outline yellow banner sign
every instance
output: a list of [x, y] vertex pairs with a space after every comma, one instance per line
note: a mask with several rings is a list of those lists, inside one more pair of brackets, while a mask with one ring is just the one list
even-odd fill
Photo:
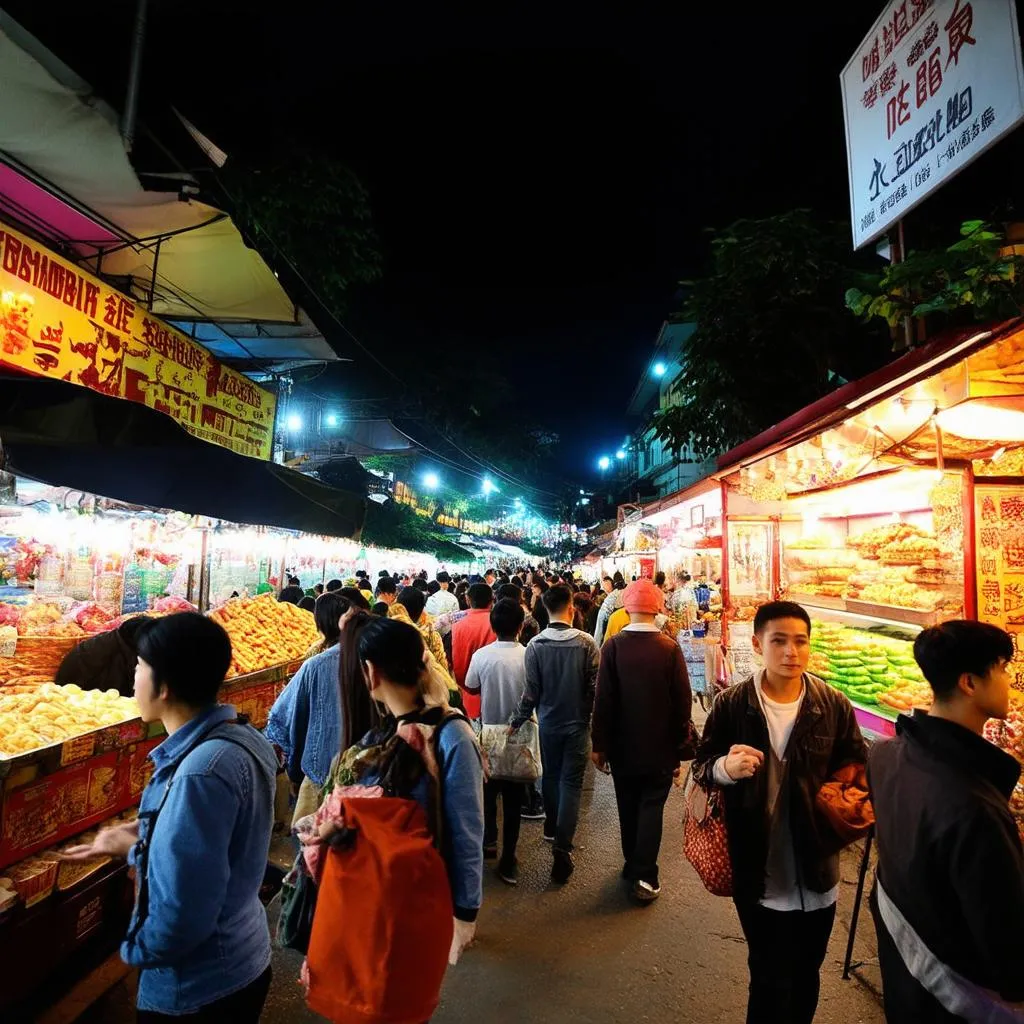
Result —
[[0, 366], [36, 375], [69, 381], [110, 396], [140, 403], [169, 415], [193, 435], [248, 456], [268, 459], [272, 456], [275, 397], [238, 372], [225, 366], [202, 346], [149, 313], [143, 306], [32, 240], [0, 223]]

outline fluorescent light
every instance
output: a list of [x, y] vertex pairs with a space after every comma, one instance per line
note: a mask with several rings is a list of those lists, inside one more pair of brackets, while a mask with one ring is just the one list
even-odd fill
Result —
[[1002, 398], [987, 398], [971, 399], [937, 413], [936, 420], [942, 430], [960, 437], [975, 440], [1013, 442], [1024, 442], [1024, 397]]
[[424, 486], [429, 490], [435, 490], [440, 484], [440, 479], [438, 474], [434, 472], [428, 472], [423, 475], [422, 481]]
[[339, 419], [336, 414], [331, 413], [326, 416], [326, 423], [328, 427], [335, 427], [338, 425]]
[[287, 416], [286, 421], [286, 426], [289, 431], [296, 432], [302, 428], [302, 422], [301, 417], [297, 414], [294, 413]]
[[652, 369], [654, 376], [659, 378], [664, 376], [667, 371], [667, 367], [665, 363], [661, 361], [657, 361], [654, 365]]

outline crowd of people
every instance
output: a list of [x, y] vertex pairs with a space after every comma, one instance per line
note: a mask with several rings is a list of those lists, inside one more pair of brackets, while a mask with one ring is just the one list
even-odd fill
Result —
[[[840, 784], [872, 790], [880, 869], [871, 901], [878, 932], [889, 1021], [1010, 1020], [1024, 992], [1024, 855], [1007, 802], [1020, 773], [1014, 760], [980, 738], [986, 719], [1006, 717], [1012, 643], [1002, 630], [972, 622], [947, 623], [921, 632], [913, 652], [936, 696], [932, 710], [900, 718], [896, 740], [867, 748], [847, 697], [810, 674], [811, 620], [803, 607], [782, 600], [763, 605], [756, 613], [753, 644], [764, 666], [717, 697], [701, 736], [693, 726], [687, 668], [668, 613], [693, 581], [609, 577], [593, 588], [569, 574], [523, 570], [464, 578], [359, 574], [327, 583], [312, 605], [321, 639], [275, 704], [263, 735], [215, 702], [231, 654], [226, 635], [209, 619], [188, 613], [146, 623], [136, 639], [135, 692], [144, 720], [160, 720], [167, 731], [136, 824], [105, 832], [74, 856], [127, 855], [139, 876], [137, 907], [121, 955], [142, 970], [138, 1018], [258, 1021], [270, 981], [270, 940], [258, 895], [271, 834], [275, 774], [280, 764], [291, 786], [299, 857], [320, 887], [303, 976], [311, 1006], [342, 1020], [357, 972], [331, 971], [325, 909], [338, 878], [322, 865], [346, 856], [363, 820], [363, 843], [380, 843], [359, 904], [400, 899], [399, 886], [380, 881], [416, 836], [426, 837], [414, 853], [428, 878], [434, 856], [452, 913], [441, 923], [415, 904], [387, 909], [453, 965], [474, 939], [487, 862], [508, 887], [519, 883], [517, 849], [523, 820], [541, 820], [555, 886], [568, 885], [575, 869], [574, 847], [586, 765], [611, 775], [618, 812], [624, 881], [637, 905], [651, 905], [661, 894], [659, 863], [664, 806], [685, 762], [692, 761], [692, 784], [721, 798], [734, 902], [749, 954], [748, 1022], [811, 1024], [839, 892], [839, 851], [851, 839], [834, 822], [851, 812], [822, 801]], [[374, 992], [426, 990], [409, 1020], [429, 1018], [440, 991], [425, 963], [405, 963], [391, 950], [376, 951]], [[488, 736], [527, 746], [536, 732], [537, 777], [488, 772]], [[382, 811], [371, 830], [364, 808], [384, 796], [409, 805], [400, 836]], [[377, 1017], [363, 1005], [359, 1019], [405, 1019], [382, 1007]], [[300, 601], [307, 597], [295, 579], [281, 598]]]

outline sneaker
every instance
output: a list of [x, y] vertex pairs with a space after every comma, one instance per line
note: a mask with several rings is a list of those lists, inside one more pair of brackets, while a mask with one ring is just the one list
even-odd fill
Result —
[[556, 849], [554, 852], [554, 860], [551, 873], [551, 880], [559, 885], [566, 884], [574, 872], [574, 860], [571, 853], [566, 851]]
[[660, 895], [661, 891], [660, 885], [656, 886], [641, 880], [634, 883], [632, 890], [633, 897], [639, 902], [645, 904], [651, 903], [657, 899]]
[[518, 863], [514, 861], [509, 865], [500, 862], [497, 871], [498, 876], [505, 884], [515, 887], [518, 883]]
[[498, 849], [497, 844], [486, 844], [483, 848], [483, 854], [485, 859], [496, 859], [498, 855]]
[[549, 833], [546, 825], [542, 835], [543, 841], [550, 843], [554, 843], [555, 839], [555, 836], [553, 832]]
[[520, 816], [525, 820], [544, 820], [546, 816], [542, 800], [538, 794], [533, 793], [529, 802], [523, 805]]

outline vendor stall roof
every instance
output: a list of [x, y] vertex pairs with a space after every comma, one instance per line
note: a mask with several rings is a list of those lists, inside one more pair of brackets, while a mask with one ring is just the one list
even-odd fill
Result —
[[[0, 183], [8, 213], [29, 229], [92, 261], [101, 251], [103, 275], [131, 278], [137, 298], [155, 284], [152, 312], [163, 317], [233, 322], [262, 321], [306, 327], [288, 296], [261, 256], [247, 245], [227, 214], [179, 193], [144, 190], [126, 154], [114, 112], [94, 95], [92, 88], [5, 13], [0, 11], [0, 161], [6, 167]], [[334, 358], [333, 350], [319, 337], [313, 354], [294, 355], [294, 339], [289, 339], [287, 352], [271, 353], [264, 342], [258, 358]]]
[[716, 492], [720, 492], [720, 483], [715, 477], [709, 476], [683, 489], [658, 500], [649, 503], [643, 507], [643, 520], [646, 521], [659, 514], [669, 512], [674, 508], [693, 499]]
[[754, 460], [792, 445], [843, 420], [872, 403], [891, 397], [914, 383], [934, 374], [1000, 338], [1010, 335], [1024, 326], [1024, 318], [1016, 318], [989, 329], [965, 329], [942, 336], [923, 346], [910, 352], [865, 378], [849, 383], [719, 457], [716, 476], [721, 477]]
[[242, 456], [192, 437], [169, 418], [144, 406], [120, 401], [61, 381], [0, 376], [0, 436], [7, 470], [18, 475], [139, 505], [212, 517], [238, 523], [272, 526], [340, 537], [358, 536], [366, 506], [364, 496], [331, 488], [303, 474], [275, 464]]

